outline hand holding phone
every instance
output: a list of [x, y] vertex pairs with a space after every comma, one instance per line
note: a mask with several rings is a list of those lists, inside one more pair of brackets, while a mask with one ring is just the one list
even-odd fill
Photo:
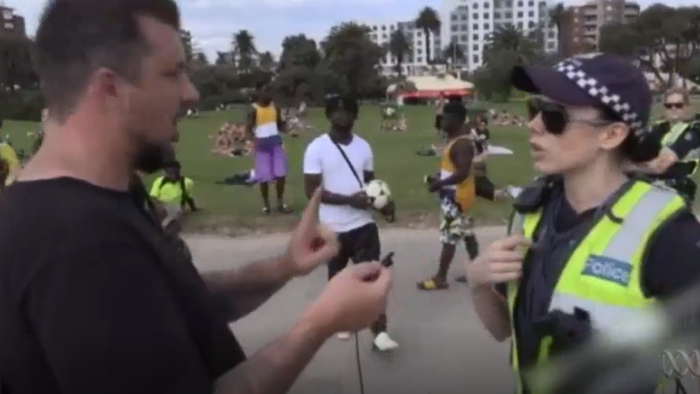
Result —
[[386, 268], [390, 268], [393, 264], [393, 257], [395, 253], [393, 251], [389, 253], [380, 261], [380, 264]]
[[[394, 251], [390, 252], [384, 257], [380, 260], [380, 264], [385, 268], [390, 268], [393, 264], [393, 257], [395, 253]], [[378, 275], [374, 275], [366, 278], [365, 281], [370, 282], [372, 282], [377, 279]]]

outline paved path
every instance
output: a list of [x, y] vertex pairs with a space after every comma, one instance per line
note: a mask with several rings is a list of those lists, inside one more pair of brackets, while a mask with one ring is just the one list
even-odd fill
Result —
[[[361, 362], [366, 394], [400, 393], [405, 394], [503, 394], [512, 392], [513, 380], [508, 367], [508, 343], [499, 344], [487, 334], [477, 317], [464, 287], [456, 283], [447, 291], [424, 293], [416, 290], [415, 283], [434, 273], [440, 245], [434, 230], [392, 230], [381, 231], [384, 252], [395, 251], [394, 284], [389, 306], [390, 331], [401, 346], [393, 355], [375, 354], [370, 350], [370, 335], [365, 332], [360, 335]], [[316, 298], [325, 284], [326, 272], [321, 268], [307, 277], [293, 281], [261, 309], [232, 327], [248, 353], [252, 353], [289, 328], [306, 305]], [[360, 394], [354, 341], [340, 341], [334, 338], [326, 344], [300, 378], [291, 392], [295, 394]], [[200, 270], [234, 267], [253, 260], [273, 255], [281, 251], [287, 240], [286, 235], [236, 239], [206, 236], [195, 236], [187, 238]], [[504, 233], [505, 228], [493, 227], [480, 229], [479, 239], [483, 247]], [[452, 277], [463, 272], [461, 264], [464, 255], [460, 254], [455, 260]], [[696, 383], [689, 387], [688, 393], [697, 393]]]
[[[381, 233], [384, 251], [396, 251], [394, 271], [395, 277], [389, 308], [390, 330], [401, 346], [393, 355], [374, 354], [370, 349], [371, 336], [367, 333], [360, 334], [361, 361], [366, 394], [377, 394], [391, 392], [407, 394], [509, 393], [513, 384], [507, 366], [508, 345], [498, 343], [487, 334], [476, 316], [464, 287], [457, 284], [447, 291], [428, 293], [418, 292], [415, 287], [416, 282], [433, 273], [439, 251], [436, 232], [428, 230], [388, 230]], [[289, 327], [307, 304], [319, 294], [325, 283], [325, 270], [320, 269], [309, 276], [292, 282], [261, 309], [234, 326], [234, 330], [247, 352], [252, 353]], [[327, 343], [304, 373], [292, 391], [296, 394], [359, 394], [354, 341], [340, 341], [334, 338]], [[234, 239], [213, 237], [196, 236], [188, 238], [199, 268], [205, 270], [229, 267], [274, 254], [282, 250], [286, 240], [286, 236], [267, 236], [263, 238]], [[462, 273], [461, 254], [456, 261], [452, 276]], [[486, 235], [496, 236], [502, 229], [488, 229]], [[488, 237], [481, 237], [482, 242], [489, 241]]]

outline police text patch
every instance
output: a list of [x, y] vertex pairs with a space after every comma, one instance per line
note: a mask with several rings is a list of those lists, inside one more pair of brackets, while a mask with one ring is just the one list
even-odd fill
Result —
[[587, 260], [584, 268], [582, 272], [582, 275], [590, 276], [616, 283], [623, 286], [628, 286], [632, 267], [629, 263], [603, 256], [595, 255], [590, 255]]

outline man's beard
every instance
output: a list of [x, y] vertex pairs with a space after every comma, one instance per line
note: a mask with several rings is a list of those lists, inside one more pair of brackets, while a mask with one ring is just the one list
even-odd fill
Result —
[[135, 160], [135, 169], [146, 174], [151, 174], [163, 169], [167, 153], [167, 147], [160, 145], [145, 145], [138, 153]]

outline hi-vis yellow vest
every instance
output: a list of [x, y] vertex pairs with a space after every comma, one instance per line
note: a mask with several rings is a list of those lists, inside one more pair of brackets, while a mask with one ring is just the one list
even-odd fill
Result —
[[[566, 313], [573, 313], [574, 307], [586, 310], [590, 315], [594, 329], [604, 329], [625, 322], [625, 319], [652, 305], [653, 299], [646, 298], [642, 290], [640, 274], [642, 261], [650, 236], [675, 213], [685, 208], [684, 200], [673, 191], [657, 187], [643, 181], [637, 181], [610, 207], [614, 217], [622, 219], [621, 223], [614, 222], [607, 214], [600, 218], [569, 258], [557, 282], [548, 310], [560, 310]], [[514, 323], [515, 308], [519, 282], [508, 282], [507, 297], [511, 326], [511, 363], [517, 377], [517, 394], [523, 393], [518, 354], [518, 347]], [[532, 239], [542, 216], [541, 210], [523, 215], [516, 214], [512, 220], [510, 230], [521, 231], [526, 238]], [[545, 337], [540, 344], [537, 364], [542, 365], [547, 361], [552, 341], [551, 337]], [[546, 384], [527, 382], [531, 394], [549, 393]]]
[[[694, 124], [691, 121], [690, 123], [684, 122], [679, 122], [672, 127], [663, 137], [661, 143], [663, 147], [668, 147], [677, 141], [687, 128]], [[687, 163], [688, 162], [694, 163], [694, 169], [689, 176], [694, 174], [697, 170], [700, 163], [700, 148], [691, 150], [685, 157], [679, 158], [679, 161]]]

